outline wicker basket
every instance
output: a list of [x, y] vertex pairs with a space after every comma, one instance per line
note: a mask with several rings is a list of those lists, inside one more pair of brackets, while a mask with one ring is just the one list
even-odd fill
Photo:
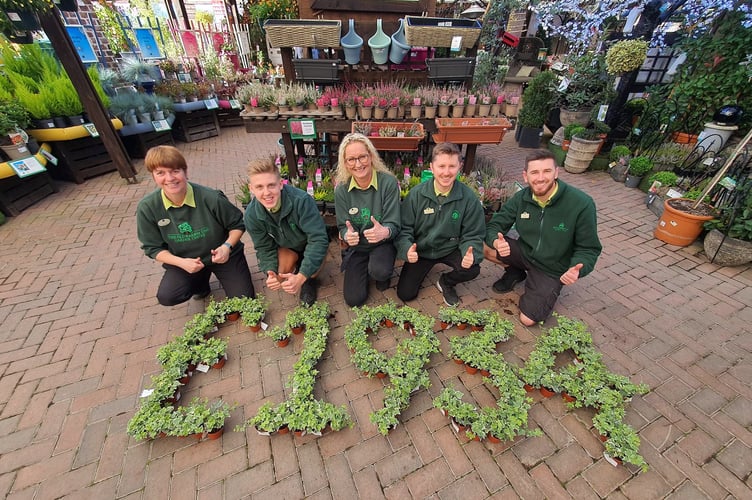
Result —
[[284, 47], [339, 47], [341, 34], [341, 20], [312, 20], [290, 19], [270, 19], [264, 22], [264, 28], [270, 45], [275, 48]]
[[407, 43], [412, 46], [443, 47], [450, 47], [454, 36], [462, 36], [461, 47], [470, 48], [474, 46], [480, 36], [481, 28], [480, 22], [476, 20], [448, 18], [437, 18], [410, 16], [406, 16], [405, 35]]

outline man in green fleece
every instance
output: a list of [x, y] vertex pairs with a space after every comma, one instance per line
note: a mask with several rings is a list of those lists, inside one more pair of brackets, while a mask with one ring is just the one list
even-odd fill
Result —
[[326, 227], [312, 197], [302, 190], [283, 183], [278, 169], [271, 157], [253, 160], [248, 166], [249, 188], [254, 197], [246, 209], [244, 217], [245, 225], [253, 241], [261, 271], [267, 274], [266, 285], [272, 290], [281, 290], [293, 295], [300, 293], [300, 301], [311, 306], [317, 299], [317, 276], [321, 269], [328, 249], [329, 240]]
[[228, 297], [256, 297], [244, 251], [244, 247], [240, 239], [244, 231], [242, 212], [230, 202], [222, 192], [199, 185], [187, 182], [187, 167], [185, 159], [177, 148], [170, 146], [157, 146], [149, 150], [145, 158], [145, 166], [152, 176], [159, 189], [145, 196], [137, 206], [137, 232], [142, 248], [147, 256], [163, 264], [165, 271], [157, 292], [157, 298], [160, 304], [168, 306], [183, 303], [190, 298], [201, 299], [210, 293], [209, 279], [212, 273], [216, 275]]
[[[526, 280], [525, 292], [520, 299], [520, 322], [529, 327], [549, 317], [564, 285], [570, 285], [593, 270], [602, 249], [597, 233], [596, 207], [590, 196], [558, 179], [558, 169], [553, 154], [546, 150], [536, 150], [527, 157], [523, 177], [528, 187], [518, 192], [495, 213], [487, 225], [484, 252], [486, 259], [506, 267], [504, 276], [493, 284], [493, 289], [500, 293], [511, 291], [516, 283]], [[503, 236], [514, 225], [519, 235], [518, 240]]]
[[456, 284], [474, 279], [480, 272], [479, 264], [483, 257], [483, 239], [485, 232], [484, 212], [480, 201], [470, 188], [455, 180], [461, 168], [459, 147], [450, 143], [439, 143], [433, 149], [430, 167], [434, 178], [413, 187], [401, 206], [402, 228], [396, 242], [397, 256], [404, 261], [397, 287], [397, 296], [405, 302], [415, 298], [424, 279], [433, 267], [439, 263], [450, 266], [453, 270], [442, 274], [436, 284], [446, 304], [452, 306], [458, 305], [460, 301], [455, 288]]

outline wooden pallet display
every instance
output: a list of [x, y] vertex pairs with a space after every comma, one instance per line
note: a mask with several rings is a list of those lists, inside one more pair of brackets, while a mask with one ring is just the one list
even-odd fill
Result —
[[243, 120], [240, 115], [241, 110], [237, 109], [231, 109], [221, 108], [217, 110], [217, 118], [220, 129], [221, 128], [236, 126], [243, 126], [244, 124]]
[[58, 141], [52, 142], [52, 154], [59, 160], [56, 166], [48, 165], [48, 170], [53, 178], [72, 181], [79, 184], [89, 178], [116, 170], [116, 166], [112, 160], [101, 139], [89, 136], [82, 138], [64, 141]]
[[144, 133], [125, 136], [121, 137], [123, 143], [128, 153], [131, 158], [144, 158], [148, 150], [154, 146], [163, 145], [175, 145], [174, 140], [170, 131], [157, 132], [153, 131]]
[[42, 172], [22, 179], [15, 176], [10, 177], [0, 180], [0, 210], [8, 216], [17, 216], [25, 209], [41, 200], [51, 194], [58, 191], [47, 172]]
[[172, 129], [173, 137], [178, 140], [185, 142], [190, 142], [219, 135], [219, 125], [216, 110], [212, 109], [204, 109], [195, 111], [181, 112], [176, 112], [176, 119]]

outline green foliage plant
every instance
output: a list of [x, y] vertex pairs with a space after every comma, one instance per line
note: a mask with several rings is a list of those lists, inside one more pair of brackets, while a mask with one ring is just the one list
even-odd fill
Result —
[[556, 99], [556, 87], [557, 77], [552, 71], [544, 71], [535, 76], [529, 83], [523, 94], [523, 105], [519, 112], [518, 121], [521, 126], [531, 128], [541, 128], [549, 111], [553, 106]]
[[605, 58], [608, 73], [614, 75], [619, 75], [639, 69], [647, 58], [648, 42], [641, 39], [619, 40], [607, 50]]
[[629, 162], [629, 174], [633, 175], [637, 177], [643, 176], [652, 170], [653, 166], [653, 162], [649, 157], [640, 155], [632, 158]]

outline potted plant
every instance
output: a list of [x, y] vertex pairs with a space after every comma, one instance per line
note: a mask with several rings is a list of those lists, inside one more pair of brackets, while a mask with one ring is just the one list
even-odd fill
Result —
[[277, 325], [261, 333], [262, 336], [270, 338], [275, 341], [278, 347], [284, 347], [288, 345], [290, 340], [292, 333], [289, 329]]
[[208, 412], [204, 420], [204, 429], [209, 439], [217, 439], [223, 434], [225, 421], [230, 415], [233, 408], [229, 405], [220, 400], [213, 401], [210, 403], [205, 399], [201, 402], [208, 407]]
[[605, 60], [608, 73], [612, 75], [621, 75], [625, 73], [639, 69], [646, 59], [649, 45], [647, 41], [640, 39], [631, 39], [627, 40], [621, 40], [612, 45], [606, 52]]
[[240, 298], [238, 302], [237, 310], [240, 314], [241, 322], [253, 332], [258, 332], [261, 327], [260, 324], [265, 315], [268, 303], [264, 296], [259, 294], [253, 299], [244, 297]]
[[564, 135], [561, 147], [563, 151], [568, 151], [570, 146], [573, 135], [580, 132], [586, 128], [585, 126], [578, 123], [571, 123], [564, 126]]
[[0, 146], [11, 160], [16, 160], [26, 157], [30, 155], [20, 131], [29, 126], [29, 116], [25, 109], [18, 101], [12, 100], [2, 100], [0, 103]]
[[435, 118], [437, 132], [432, 136], [436, 142], [453, 142], [459, 144], [496, 144], [500, 143], [504, 136], [506, 131], [512, 127], [511, 123], [504, 117], [488, 117], [484, 118]]
[[653, 164], [652, 160], [646, 156], [639, 155], [630, 159], [625, 181], [625, 186], [628, 187], [634, 188], [638, 187], [643, 177], [652, 170]]
[[200, 364], [217, 369], [221, 368], [226, 360], [227, 341], [219, 338], [212, 337], [191, 347], [192, 356], [192, 360], [196, 365]]
[[523, 94], [522, 100], [523, 104], [518, 117], [519, 126], [517, 139], [520, 147], [531, 148], [539, 148], [544, 121], [555, 100], [556, 83], [557, 77], [553, 72], [547, 71], [538, 74], [530, 81]]
[[624, 145], [617, 145], [612, 147], [609, 153], [609, 172], [613, 180], [619, 182], [624, 182], [625, 180], [631, 154], [630, 149]]
[[564, 162], [565, 171], [572, 173], [581, 173], [586, 171], [596, 154], [601, 143], [598, 133], [594, 128], [578, 129], [573, 135], [571, 143]]
[[121, 61], [119, 70], [122, 77], [125, 81], [131, 82], [137, 86], [141, 86], [148, 91], [153, 90], [156, 79], [159, 78], [159, 68], [153, 64], [142, 61], [134, 57], [126, 58]]
[[599, 54], [589, 53], [577, 57], [573, 65], [573, 72], [568, 78], [566, 86], [555, 95], [555, 105], [560, 108], [560, 120], [563, 126], [575, 122], [584, 123], [589, 122], [592, 109], [598, 104], [608, 102], [613, 94], [612, 84], [613, 78], [606, 71], [604, 57]]

